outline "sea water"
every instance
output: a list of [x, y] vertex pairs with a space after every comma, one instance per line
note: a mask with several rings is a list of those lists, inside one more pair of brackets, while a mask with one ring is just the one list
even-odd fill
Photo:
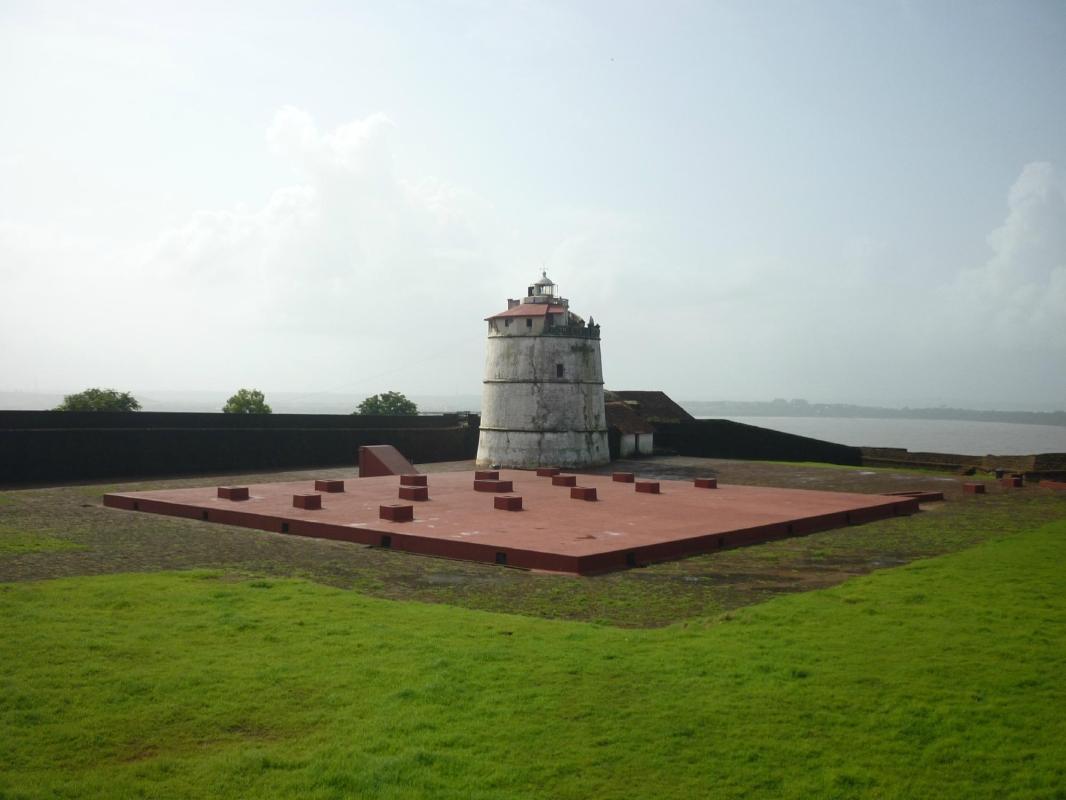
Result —
[[808, 417], [731, 416], [723, 418], [746, 424], [853, 446], [896, 447], [916, 451], [951, 453], [973, 455], [1019, 455], [1058, 452], [1066, 452], [1066, 427], [996, 422], [945, 420]]

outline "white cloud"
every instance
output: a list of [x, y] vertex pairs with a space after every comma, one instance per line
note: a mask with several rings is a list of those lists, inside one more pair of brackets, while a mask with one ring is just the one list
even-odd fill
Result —
[[[267, 134], [271, 150], [293, 166], [301, 183], [276, 190], [261, 207], [202, 211], [151, 241], [110, 252], [89, 246], [76, 251], [51, 239], [49, 232], [8, 223], [0, 227], [0, 264], [29, 283], [61, 285], [51, 305], [70, 327], [81, 327], [99, 355], [72, 359], [73, 346], [41, 368], [63, 387], [91, 380], [132, 329], [153, 366], [140, 363], [131, 372], [148, 385], [224, 386], [233, 381], [305, 389], [361, 388], [361, 376], [402, 367], [394, 379], [412, 384], [414, 391], [431, 391], [440, 385], [434, 375], [467, 391], [479, 383], [481, 357], [464, 352], [465, 363], [448, 364], [446, 349], [483, 346], [480, 319], [500, 301], [485, 296], [490, 258], [481, 218], [486, 208], [471, 193], [429, 178], [398, 174], [389, 141], [394, 125], [380, 113], [321, 132], [308, 114], [292, 107], [279, 110]], [[443, 349], [444, 356], [404, 374], [403, 368]], [[54, 273], [48, 281], [36, 279], [44, 269]]]
[[[266, 136], [273, 152], [294, 166], [304, 183], [276, 191], [269, 202], [259, 211], [205, 212], [181, 229], [167, 234], [161, 245], [161, 260], [245, 277], [252, 269], [260, 280], [274, 281], [288, 307], [302, 295], [306, 302], [363, 303], [366, 319], [377, 319], [372, 310], [392, 302], [401, 307], [403, 298], [446, 295], [458, 300], [453, 288], [483, 265], [485, 241], [474, 219], [485, 210], [472, 194], [428, 178], [414, 179], [397, 173], [389, 143], [394, 124], [381, 113], [321, 133], [308, 113], [288, 106], [277, 113]], [[323, 281], [329, 290], [329, 298], [322, 298]], [[320, 313], [315, 315], [326, 325], [329, 319]]]
[[[981, 403], [984, 399], [1039, 402], [1066, 392], [1066, 206], [1061, 175], [1049, 164], [1029, 164], [1009, 190], [1005, 222], [987, 237], [992, 256], [982, 266], [955, 265], [945, 276], [923, 273], [900, 246], [858, 234], [832, 250], [801, 242], [776, 243], [750, 242], [733, 254], [714, 250], [714, 219], [685, 241], [617, 213], [577, 213], [549, 263], [574, 276], [565, 291], [604, 324], [607, 382], [639, 388], [663, 388], [684, 397], [769, 397], [782, 395], [885, 404], [930, 402]], [[921, 242], [909, 242], [910, 250], [920, 250]]]
[[388, 173], [391, 159], [387, 144], [387, 131], [395, 125], [388, 116], [382, 113], [375, 113], [364, 119], [348, 122], [327, 133], [320, 133], [313, 119], [306, 111], [287, 105], [277, 112], [267, 132], [267, 141], [274, 153], [291, 159], [310, 175], [336, 173], [347, 175], [363, 173], [377, 169]]
[[1026, 165], [1008, 193], [1008, 213], [1003, 225], [991, 233], [987, 239], [993, 255], [983, 267], [962, 271], [955, 288], [970, 319], [978, 320], [980, 330], [1000, 347], [1038, 346], [1061, 350], [1066, 348], [1066, 189], [1062, 176], [1051, 163], [1037, 162]]

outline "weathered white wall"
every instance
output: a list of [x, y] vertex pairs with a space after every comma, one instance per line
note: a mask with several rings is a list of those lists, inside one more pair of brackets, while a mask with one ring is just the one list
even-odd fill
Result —
[[606, 464], [610, 460], [606, 433], [580, 432], [553, 433], [549, 432], [487, 431], [483, 428], [480, 435], [477, 463], [480, 467], [495, 465], [517, 468], [533, 468], [549, 465], [567, 468], [576, 468]]
[[[609, 462], [599, 340], [572, 337], [526, 335], [524, 330], [519, 335], [496, 334], [488, 337], [479, 447], [477, 461], [481, 466], [495, 464], [512, 467], [560, 466], [567, 467], [589, 466]], [[564, 376], [557, 378], [557, 367], [561, 363]]]
[[621, 434], [619, 446], [619, 456], [622, 458], [630, 457], [636, 455], [651, 455], [653, 452], [653, 433], [644, 433], [642, 434]]

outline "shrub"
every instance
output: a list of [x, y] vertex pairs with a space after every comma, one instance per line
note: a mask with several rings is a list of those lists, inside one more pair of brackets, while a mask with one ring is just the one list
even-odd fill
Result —
[[410, 416], [419, 414], [417, 405], [400, 392], [390, 391], [380, 394], [372, 395], [364, 400], [353, 414], [364, 415]]
[[242, 389], [229, 398], [222, 410], [225, 414], [272, 414], [272, 409], [265, 401], [264, 393], [256, 389]]
[[65, 396], [63, 402], [54, 409], [58, 411], [94, 411], [117, 412], [132, 412], [141, 410], [141, 404], [128, 392], [119, 392], [113, 389], [90, 388], [78, 393]]

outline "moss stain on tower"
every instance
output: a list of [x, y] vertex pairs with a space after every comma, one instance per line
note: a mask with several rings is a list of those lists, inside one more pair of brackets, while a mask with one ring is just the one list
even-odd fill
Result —
[[478, 465], [533, 468], [538, 466], [585, 467], [609, 462], [604, 402], [599, 327], [571, 312], [568, 301], [558, 295], [556, 285], [543, 273], [541, 279], [529, 287], [524, 298], [509, 301], [507, 310], [487, 318], [488, 333]]

